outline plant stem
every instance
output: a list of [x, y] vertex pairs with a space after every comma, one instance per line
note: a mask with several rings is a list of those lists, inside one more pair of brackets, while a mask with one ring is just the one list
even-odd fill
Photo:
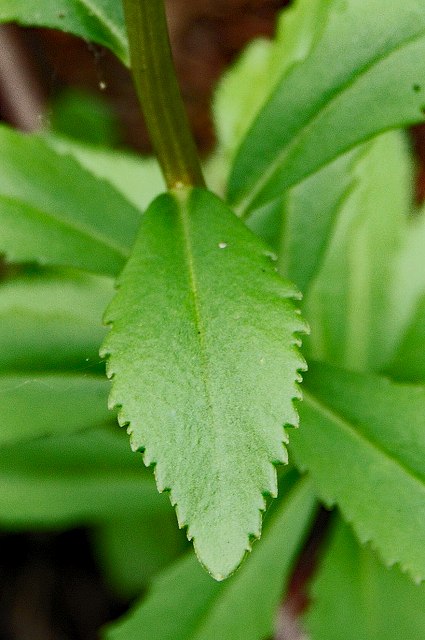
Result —
[[123, 0], [124, 10], [130, 49], [131, 67], [136, 88], [148, 130], [168, 188], [172, 189], [181, 185], [204, 186], [204, 180], [197, 151], [181, 95], [173, 63], [163, 0]]

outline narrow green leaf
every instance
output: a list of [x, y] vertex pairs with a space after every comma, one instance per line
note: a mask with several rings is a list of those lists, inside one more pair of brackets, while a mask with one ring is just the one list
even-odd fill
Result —
[[385, 372], [397, 380], [418, 383], [425, 383], [425, 295], [420, 300], [415, 313], [400, 342], [391, 360], [385, 368]]
[[416, 586], [395, 568], [390, 570], [382, 566], [370, 549], [359, 546], [348, 527], [339, 520], [334, 528], [330, 542], [311, 590], [313, 603], [306, 616], [306, 624], [311, 640], [384, 640], [419, 639], [425, 637], [425, 585]]
[[216, 196], [201, 189], [182, 189], [172, 194], [166, 194], [155, 200], [143, 218], [139, 237], [131, 257], [120, 279], [120, 288], [106, 314], [106, 319], [113, 327], [103, 347], [103, 355], [109, 356], [108, 371], [114, 382], [109, 405], [120, 407], [119, 424], [129, 425], [133, 448], [143, 450], [146, 465], [154, 464], [159, 491], [169, 490], [181, 526], [188, 526], [188, 533], [202, 562], [215, 577], [222, 579], [235, 570], [251, 546], [251, 539], [260, 536], [261, 512], [265, 507], [264, 494], [276, 495], [276, 473], [273, 463], [286, 461], [284, 425], [298, 423], [292, 400], [300, 395], [296, 384], [305, 365], [297, 350], [299, 339], [295, 334], [306, 329], [294, 307], [295, 290], [277, 275], [270, 252]]
[[315, 501], [308, 480], [302, 479], [291, 487], [286, 487], [285, 496], [280, 502], [272, 516], [267, 520], [263, 538], [254, 551], [252, 556], [237, 574], [222, 584], [215, 583], [200, 567], [192, 553], [186, 556], [156, 580], [147, 599], [139, 605], [126, 617], [106, 630], [105, 637], [109, 640], [138, 640], [143, 637], [159, 640], [243, 640], [261, 640], [272, 635], [278, 606], [289, 579], [296, 555], [304, 539], [314, 511]]
[[425, 579], [425, 548], [423, 542], [425, 535], [425, 387], [396, 384], [380, 376], [353, 373], [324, 364], [314, 364], [306, 378], [304, 400], [300, 407], [301, 428], [291, 435], [291, 452], [300, 468], [309, 470], [318, 493], [327, 504], [337, 504], [346, 520], [350, 522], [362, 542], [370, 541], [387, 564], [400, 563], [401, 569], [416, 579]]
[[98, 348], [105, 334], [105, 330], [101, 323], [102, 313], [114, 293], [110, 280], [79, 275], [64, 276], [50, 275], [46, 277], [34, 276], [5, 281], [0, 284], [0, 370], [4, 373], [8, 371], [25, 372], [32, 377], [34, 371], [61, 370], [75, 369], [81, 371], [92, 372], [99, 368], [100, 362]]
[[132, 153], [93, 146], [55, 135], [49, 134], [43, 138], [54, 150], [64, 155], [70, 155], [78, 161], [82, 167], [95, 176], [110, 183], [114, 189], [124, 195], [131, 204], [138, 209], [146, 209], [153, 199], [165, 191], [165, 184], [157, 160], [151, 156], [142, 158]]
[[[335, 229], [342, 202], [352, 188], [355, 179], [354, 168], [363, 149], [362, 148], [339, 158], [286, 193], [282, 206], [279, 254], [278, 268], [280, 273], [296, 284], [305, 295], [311, 281], [318, 271], [325, 257]], [[250, 227], [250, 217], [248, 223]]]
[[410, 217], [403, 242], [398, 255], [395, 260], [393, 277], [390, 290], [391, 299], [388, 311], [388, 329], [391, 329], [392, 341], [394, 345], [399, 344], [412, 321], [422, 298], [425, 294], [425, 208]]
[[329, 3], [319, 0], [297, 0], [281, 12], [274, 40], [258, 39], [249, 45], [235, 65], [226, 73], [217, 90], [214, 101], [214, 110], [220, 153], [227, 157], [232, 158], [256, 116], [285, 72], [296, 62], [305, 58], [322, 31]]
[[2, 0], [0, 7], [0, 22], [15, 22], [24, 26], [47, 27], [72, 33], [86, 40], [95, 42], [112, 50], [125, 64], [129, 64], [128, 46], [125, 29], [121, 2], [114, 0], [54, 0], [38, 0], [34, 3], [30, 3], [26, 0]]
[[422, 61], [425, 55], [425, 8], [422, 0], [409, 0], [389, 3], [384, 0], [331, 0], [328, 20], [322, 37], [309, 56], [286, 74], [257, 118], [239, 149], [229, 185], [229, 198], [239, 212], [246, 212], [278, 197], [286, 190], [360, 143], [389, 128], [395, 128], [422, 121], [424, 117], [425, 97], [425, 68]]
[[131, 516], [137, 513], [154, 518], [170, 512], [169, 501], [163, 496], [158, 495], [154, 482], [143, 465], [139, 455], [132, 453], [123, 434], [115, 429], [90, 430], [82, 433], [34, 440], [22, 454], [22, 444], [0, 447], [0, 523], [9, 528], [20, 529], [70, 526], [99, 523]]
[[142, 518], [138, 508], [131, 517], [106, 521], [96, 528], [93, 534], [97, 559], [109, 585], [120, 598], [128, 600], [137, 596], [146, 588], [156, 574], [163, 570], [183, 552], [187, 543], [185, 538], [175, 525], [175, 517], [170, 507], [169, 513], [161, 513], [153, 516], [149, 513], [142, 513]]
[[69, 156], [64, 156], [52, 149], [41, 137], [25, 135], [2, 126], [0, 130], [0, 144], [2, 151], [0, 166], [0, 252], [5, 253], [7, 259], [14, 262], [31, 261], [49, 265], [68, 266], [103, 274], [116, 275], [121, 269], [127, 257], [139, 224], [140, 212], [107, 182], [97, 178]]
[[[304, 306], [304, 312], [312, 328], [310, 343], [314, 357], [356, 370], [380, 370], [394, 349], [396, 319], [392, 306], [392, 286], [397, 268], [397, 257], [407, 230], [408, 213], [412, 202], [412, 162], [404, 134], [400, 132], [389, 132], [368, 143], [356, 160], [352, 168], [353, 185], [349, 194], [339, 203], [336, 220], [322, 266], [309, 291]], [[304, 212], [304, 227], [300, 226], [296, 254], [302, 263], [302, 255], [307, 253], [310, 237], [321, 223], [313, 223], [305, 241], [301, 235], [308, 223]], [[288, 274], [304, 273], [304, 267], [295, 265], [295, 270]], [[396, 303], [402, 304], [402, 296]], [[310, 197], [314, 201], [314, 191]], [[298, 220], [303, 220], [302, 212]]]
[[104, 378], [85, 374], [59, 373], [28, 375], [28, 373], [1, 373], [0, 378], [0, 400], [1, 404], [0, 427], [0, 444], [18, 441], [43, 435], [68, 432], [101, 425], [110, 420], [107, 409], [107, 382]]

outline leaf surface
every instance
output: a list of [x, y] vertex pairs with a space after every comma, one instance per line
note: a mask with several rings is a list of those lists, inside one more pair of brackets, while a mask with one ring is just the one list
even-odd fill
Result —
[[[352, 187], [348, 194], [338, 203], [328, 245], [323, 257], [321, 269], [317, 274], [305, 300], [304, 311], [312, 328], [311, 341], [313, 356], [355, 370], [380, 370], [394, 349], [394, 326], [397, 322], [392, 303], [392, 285], [397, 269], [397, 257], [407, 231], [408, 214], [412, 200], [412, 169], [410, 155], [404, 135], [400, 132], [388, 132], [368, 143], [357, 157], [351, 171]], [[300, 224], [295, 253], [301, 262], [303, 253], [307, 253], [310, 237], [321, 224], [313, 221], [311, 231], [305, 232], [307, 216], [304, 212], [304, 228]], [[302, 198], [298, 218], [301, 223], [303, 217], [302, 212], [311, 210], [320, 219], [324, 218], [316, 206], [302, 208]], [[403, 305], [402, 293], [397, 304]], [[333, 193], [324, 186], [325, 193]], [[300, 272], [305, 268], [295, 266]], [[301, 189], [303, 183], [293, 191]]]
[[[147, 509], [140, 514], [136, 507], [134, 513], [123, 518], [102, 522], [93, 533], [95, 542], [96, 556], [109, 585], [120, 598], [129, 600], [137, 596], [149, 586], [154, 576], [171, 564], [187, 548], [187, 542], [182, 532], [177, 529], [173, 512], [168, 502], [170, 512], [150, 515]], [[150, 479], [154, 488], [153, 478]]]
[[[323, 263], [334, 234], [342, 202], [352, 188], [355, 180], [354, 168], [361, 152], [357, 150], [341, 157], [314, 174], [286, 193], [283, 201], [281, 217], [282, 222], [279, 234], [278, 261], [279, 272], [297, 285], [304, 294], [308, 291], [311, 282]], [[251, 226], [249, 217], [247, 223]]]
[[[306, 617], [306, 624], [311, 640], [398, 640], [402, 638], [417, 639], [425, 637], [425, 585], [418, 586], [414, 584], [396, 568], [390, 569], [384, 567], [369, 548], [360, 547], [347, 525], [338, 520], [332, 534], [331, 540], [311, 590], [312, 603]], [[342, 602], [344, 606], [337, 606]]]
[[41, 137], [25, 135], [2, 126], [0, 130], [0, 143], [2, 150], [0, 165], [0, 252], [5, 253], [7, 260], [18, 262], [37, 262], [48, 265], [67, 266], [114, 276], [121, 270], [135, 237], [141, 213], [107, 182], [96, 177], [70, 156], [64, 156], [54, 150]]
[[38, 0], [34, 3], [29, 3], [25, 0], [2, 0], [0, 7], [0, 22], [15, 22], [24, 26], [47, 27], [72, 33], [86, 40], [94, 42], [107, 47], [113, 51], [118, 58], [128, 65], [129, 61], [128, 45], [121, 2], [114, 0], [54, 0]]
[[425, 55], [425, 8], [422, 0], [410, 0], [389, 3], [385, 0], [331, 0], [328, 19], [321, 38], [309, 56], [291, 69], [283, 78], [255, 121], [239, 150], [229, 184], [229, 199], [240, 213], [246, 212], [278, 197], [286, 190], [355, 146], [383, 131], [422, 121], [424, 117], [425, 95], [425, 69], [422, 61]]
[[415, 312], [392, 358], [385, 368], [385, 372], [397, 380], [406, 381], [416, 383], [425, 383], [425, 295], [419, 301]]
[[77, 160], [82, 167], [101, 180], [105, 180], [111, 184], [115, 190], [120, 192], [137, 209], [146, 209], [153, 199], [166, 190], [165, 184], [158, 163], [155, 158], [138, 156], [132, 153], [114, 149], [109, 149], [50, 134], [43, 138], [54, 150], [64, 155], [70, 155]]
[[84, 525], [126, 518], [135, 514], [153, 518], [170, 512], [169, 501], [163, 496], [158, 495], [155, 485], [149, 473], [144, 467], [139, 455], [129, 451], [127, 439], [116, 429], [90, 429], [84, 432], [33, 440], [22, 455], [22, 444], [0, 447], [0, 524], [14, 529], [43, 528]]
[[83, 373], [89, 373], [100, 369], [99, 346], [106, 332], [101, 322], [103, 311], [113, 295], [113, 288], [109, 279], [89, 277], [80, 274], [66, 277], [56, 275], [23, 277], [5, 281], [0, 284], [0, 369], [3, 373], [7, 371], [25, 373], [32, 377], [34, 371], [61, 370], [78, 370]]
[[40, 373], [29, 375], [25, 373], [0, 373], [0, 400], [1, 404], [0, 427], [0, 444], [24, 440], [30, 438], [58, 433], [64, 433], [101, 425], [111, 419], [107, 409], [107, 381], [100, 376], [66, 373]]
[[286, 461], [284, 425], [298, 423], [292, 400], [300, 395], [296, 382], [305, 365], [297, 350], [299, 339], [295, 334], [306, 329], [294, 307], [295, 290], [277, 275], [270, 252], [233, 214], [220, 200], [207, 191], [182, 189], [174, 194], [166, 194], [156, 199], [143, 218], [139, 236], [131, 257], [120, 279], [118, 292], [107, 311], [105, 320], [113, 326], [102, 351], [108, 358], [108, 373], [114, 379], [110, 405], [120, 407], [119, 423], [128, 426], [133, 448], [143, 450], [146, 465], [154, 464], [159, 491], [169, 490], [181, 526], [188, 526], [188, 533], [202, 562], [216, 578], [224, 578], [237, 568], [250, 545], [250, 540], [260, 535], [261, 512], [265, 507], [264, 494], [276, 495], [276, 473], [273, 463]]
[[423, 544], [425, 530], [425, 387], [395, 384], [380, 376], [353, 373], [324, 364], [313, 364], [305, 383], [304, 401], [300, 406], [301, 428], [291, 435], [291, 452], [300, 468], [309, 470], [318, 495], [328, 504], [337, 504], [346, 520], [350, 522], [362, 542], [370, 541], [387, 564], [400, 563], [401, 569], [416, 579], [425, 579], [425, 549]]
[[145, 637], [153, 637], [157, 640], [217, 640], [261, 640], [273, 634], [278, 605], [287, 585], [296, 555], [302, 545], [315, 508], [315, 501], [308, 480], [302, 479], [292, 486], [283, 488], [284, 495], [273, 514], [266, 521], [265, 531], [261, 542], [256, 546], [250, 559], [237, 574], [224, 583], [214, 582], [201, 568], [192, 553], [176, 563], [156, 580], [148, 597], [122, 620], [107, 629], [105, 636], [108, 640], [139, 640], [142, 628]]
[[329, 3], [319, 0], [297, 0], [281, 12], [273, 41], [258, 38], [248, 46], [239, 59], [225, 74], [218, 87], [214, 100], [214, 112], [220, 153], [231, 159], [245, 136], [256, 116], [269, 97], [276, 85], [293, 64], [305, 58], [318, 38], [324, 26]]

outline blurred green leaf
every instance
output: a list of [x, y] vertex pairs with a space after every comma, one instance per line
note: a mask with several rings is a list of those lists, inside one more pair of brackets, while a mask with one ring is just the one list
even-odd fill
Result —
[[86, 144], [110, 146], [118, 144], [119, 138], [119, 127], [118, 118], [113, 109], [106, 101], [97, 95], [72, 88], [68, 88], [61, 91], [57, 97], [50, 103], [48, 121], [49, 129], [56, 134], [68, 137]]
[[315, 501], [308, 479], [301, 479], [294, 483], [291, 477], [291, 484], [287, 481], [282, 488], [282, 496], [274, 512], [267, 520], [263, 537], [254, 550], [251, 558], [236, 574], [224, 583], [216, 583], [201, 569], [193, 554], [187, 555], [156, 579], [146, 600], [132, 610], [125, 618], [106, 629], [105, 636], [108, 640], [138, 640], [143, 637], [159, 640], [245, 640], [261, 640], [272, 635], [279, 603], [286, 588], [296, 556], [304, 540], [315, 509]]
[[[323, 263], [313, 282], [304, 305], [304, 312], [311, 326], [311, 338], [312, 356], [355, 370], [380, 370], [395, 348], [394, 338], [396, 318], [392, 309], [392, 287], [397, 267], [397, 257], [407, 232], [408, 214], [412, 205], [412, 163], [404, 135], [399, 132], [389, 132], [373, 140], [356, 159], [352, 171], [353, 186], [348, 194], [339, 204], [335, 225]], [[300, 224], [298, 237], [294, 238], [295, 251], [292, 246], [287, 250], [290, 256], [297, 256], [301, 265], [294, 268], [303, 273], [308, 270], [309, 258], [302, 260], [303, 255], [308, 254], [309, 233], [302, 237], [304, 227]], [[327, 196], [317, 192], [323, 201]], [[398, 303], [404, 304], [401, 296]]]
[[399, 344], [392, 358], [385, 368], [385, 372], [397, 380], [413, 382], [414, 383], [425, 383], [425, 295], [419, 301], [416, 311]]
[[256, 40], [249, 45], [236, 63], [227, 72], [219, 85], [214, 98], [214, 112], [220, 149], [220, 153], [231, 159], [248, 131], [252, 123], [277, 84], [293, 64], [304, 59], [308, 54], [323, 30], [329, 3], [322, 0], [297, 0], [281, 13], [273, 41], [262, 39]]
[[239, 149], [229, 184], [229, 199], [239, 212], [243, 214], [281, 196], [284, 191], [320, 169], [358, 144], [390, 128], [396, 128], [423, 121], [425, 100], [425, 68], [422, 61], [425, 55], [425, 8], [422, 0], [387, 1], [383, 0], [331, 0], [328, 19], [321, 38], [308, 56], [285, 75], [258, 116]]
[[69, 155], [76, 159], [83, 168], [101, 180], [109, 182], [113, 188], [125, 196], [128, 201], [138, 209], [145, 210], [154, 198], [167, 189], [157, 161], [152, 157], [141, 157], [129, 151], [120, 151], [98, 147], [55, 135], [48, 134], [44, 136], [47, 144], [60, 154]]
[[338, 520], [332, 532], [332, 536], [311, 589], [312, 602], [305, 618], [310, 640], [384, 640], [419, 639], [425, 637], [425, 585], [418, 586], [414, 584], [396, 568], [390, 570], [381, 565], [375, 555], [370, 549], [359, 546], [347, 525]]
[[46, 276], [21, 277], [0, 283], [0, 372], [10, 371], [26, 373], [32, 377], [34, 371], [61, 370], [78, 370], [86, 373], [101, 370], [98, 350], [105, 333], [101, 320], [105, 308], [114, 293], [110, 280], [85, 276], [81, 274], [64, 276], [50, 274]]
[[37, 262], [48, 265], [68, 266], [103, 274], [116, 275], [125, 263], [136, 233], [141, 213], [107, 182], [99, 179], [69, 156], [65, 156], [53, 150], [41, 137], [26, 135], [2, 126], [0, 130], [0, 144], [2, 151], [0, 162], [0, 252], [4, 252], [8, 260], [18, 262]]
[[0, 447], [0, 525], [14, 529], [64, 527], [101, 523], [131, 517], [136, 513], [154, 518], [162, 514], [170, 513], [171, 508], [166, 497], [158, 494], [150, 473], [144, 467], [140, 455], [129, 451], [127, 437], [116, 428], [112, 429], [92, 430], [70, 435], [33, 440], [23, 454], [22, 445], [4, 446]]
[[396, 384], [380, 376], [354, 373], [328, 365], [310, 362], [304, 385], [304, 400], [299, 406], [301, 427], [293, 432], [291, 438], [291, 452], [298, 466], [309, 471], [318, 495], [329, 505], [336, 503], [345, 519], [350, 522], [362, 543], [370, 540], [386, 564], [400, 563], [401, 569], [415, 579], [425, 579], [425, 548], [423, 544], [425, 530], [425, 387]]
[[2, 0], [0, 7], [0, 22], [16, 22], [24, 26], [47, 27], [72, 33], [86, 40], [95, 42], [112, 50], [125, 64], [129, 64], [129, 55], [121, 1], [112, 0], [54, 0], [38, 0], [34, 3], [30, 3], [26, 0]]
[[107, 381], [102, 377], [74, 373], [39, 373], [35, 374], [21, 373], [0, 373], [0, 444], [23, 440], [42, 435], [47, 435], [80, 430], [84, 428], [99, 426], [111, 419], [107, 409]]
[[95, 553], [110, 586], [121, 598], [129, 599], [139, 595], [157, 573], [162, 570], [176, 558], [185, 548], [187, 542], [182, 532], [176, 527], [175, 518], [170, 507], [170, 512], [152, 516], [148, 513], [141, 517], [137, 509], [132, 516], [118, 520], [112, 519], [103, 523], [95, 529], [93, 536], [95, 544]]

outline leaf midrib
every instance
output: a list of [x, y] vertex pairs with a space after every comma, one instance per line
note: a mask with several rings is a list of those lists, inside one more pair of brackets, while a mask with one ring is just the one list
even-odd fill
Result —
[[328, 419], [339, 426], [352, 437], [374, 450], [387, 459], [396, 466], [400, 468], [403, 472], [420, 485], [421, 490], [425, 492], [425, 481], [421, 476], [411, 469], [401, 460], [377, 442], [369, 438], [362, 431], [355, 429], [351, 423], [339, 412], [322, 401], [304, 387], [303, 394], [304, 401]]
[[[383, 55], [377, 55], [362, 67], [354, 71], [343, 84], [338, 86], [336, 90], [330, 92], [326, 99], [319, 103], [317, 111], [299, 127], [296, 134], [277, 155], [268, 168], [249, 189], [249, 194], [244, 196], [234, 202], [233, 206], [242, 218], [250, 213], [250, 206], [279, 169], [285, 159], [314, 125], [331, 105], [338, 100], [345, 91], [353, 86], [375, 66], [387, 60], [399, 51], [422, 39], [425, 35], [425, 28], [420, 33], [405, 39]], [[379, 132], [375, 132], [345, 148], [329, 160], [325, 161], [292, 183], [286, 186], [286, 189], [292, 188], [314, 173], [318, 172], [338, 157], [346, 153]], [[269, 102], [280, 88], [279, 86], [270, 97]], [[303, 60], [297, 67], [302, 66]]]
[[190, 219], [188, 212], [188, 207], [191, 197], [190, 193], [185, 193], [184, 197], [176, 196], [176, 201], [178, 209], [183, 241], [183, 255], [187, 270], [190, 295], [194, 312], [194, 322], [196, 329], [197, 338], [199, 345], [200, 361], [202, 373], [202, 383], [208, 408], [213, 425], [213, 433], [215, 437], [222, 431], [218, 426], [220, 422], [215, 414], [211, 386], [212, 377], [209, 370], [206, 341], [206, 329], [202, 318], [200, 297], [199, 292], [199, 286], [195, 268], [193, 246], [191, 238]]
[[13, 205], [28, 209], [37, 216], [48, 221], [53, 222], [60, 226], [77, 233], [85, 239], [90, 239], [102, 247], [105, 247], [117, 253], [121, 259], [126, 260], [129, 254], [122, 246], [116, 244], [108, 237], [96, 231], [91, 227], [81, 222], [78, 224], [74, 221], [66, 220], [61, 216], [50, 211], [45, 211], [19, 198], [2, 195], [0, 195], [0, 202], [9, 203]]

